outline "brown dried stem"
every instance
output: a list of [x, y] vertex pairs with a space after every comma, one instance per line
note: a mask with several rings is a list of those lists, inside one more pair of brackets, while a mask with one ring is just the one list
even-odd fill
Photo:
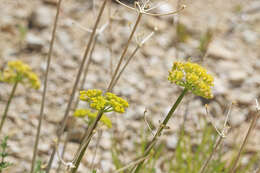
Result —
[[[106, 4], [108, 0], [104, 0], [100, 10], [96, 21], [92, 32], [88, 43], [81, 63], [80, 62], [80, 66], [77, 75], [72, 91], [67, 107], [63, 118], [61, 128], [59, 129], [57, 142], [59, 145], [61, 138], [62, 134], [65, 128], [68, 118], [73, 99], [74, 99], [75, 93], [77, 89], [78, 84], [82, 73], [85, 62], [87, 58], [93, 41], [95, 36], [98, 25], [101, 19], [101, 17], [104, 11]], [[56, 152], [56, 148], [54, 147], [53, 146], [53, 151], [49, 162], [46, 171], [46, 173], [49, 173], [53, 160], [54, 156]]]
[[242, 152], [247, 142], [251, 132], [253, 129], [256, 123], [259, 116], [260, 109], [259, 108], [257, 100], [256, 99], [257, 107], [257, 111], [254, 116], [252, 121], [251, 122], [246, 135], [240, 148], [238, 154], [235, 159], [234, 163], [229, 171], [229, 173], [234, 173], [235, 171], [236, 165], [237, 165], [240, 158]]
[[49, 70], [50, 66], [53, 49], [53, 47], [55, 39], [56, 32], [57, 26], [60, 10], [62, 0], [59, 0], [58, 2], [56, 15], [55, 17], [54, 26], [53, 28], [51, 40], [49, 49], [47, 62], [45, 74], [44, 85], [42, 96], [42, 98], [40, 112], [39, 120], [37, 129], [36, 140], [34, 146], [33, 156], [31, 164], [31, 168], [30, 173], [33, 173], [34, 169], [35, 162], [38, 149], [38, 146], [40, 134], [42, 121], [44, 114], [45, 99], [47, 91], [48, 77]]
[[200, 173], [204, 173], [205, 172], [208, 165], [212, 158], [215, 153], [216, 153], [217, 149], [221, 143], [223, 139], [223, 136], [219, 136], [218, 140], [217, 141], [213, 150], [208, 158], [204, 164], [200, 171]]
[[120, 67], [125, 56], [131, 41], [137, 28], [137, 27], [141, 20], [142, 14], [143, 13], [139, 13], [133, 29], [129, 37], [126, 45], [125, 48], [122, 53], [119, 61], [116, 68], [115, 72], [113, 74], [112, 78], [108, 87], [107, 92], [108, 92], [112, 91], [113, 87], [113, 84], [118, 73]]

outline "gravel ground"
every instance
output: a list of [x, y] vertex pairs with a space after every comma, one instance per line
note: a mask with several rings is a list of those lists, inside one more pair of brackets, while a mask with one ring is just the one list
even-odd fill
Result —
[[[136, 36], [139, 38], [152, 32], [155, 26], [159, 29], [155, 34], [141, 49], [126, 69], [114, 91], [129, 101], [130, 107], [124, 115], [111, 115], [113, 122], [113, 129], [103, 131], [95, 162], [103, 172], [113, 169], [110, 151], [112, 143], [110, 138], [116, 136], [122, 139], [122, 144], [129, 155], [123, 161], [128, 161], [135, 156], [133, 141], [138, 141], [141, 134], [141, 129], [146, 128], [143, 118], [144, 111], [147, 110], [147, 117], [154, 125], [158, 125], [163, 116], [177, 97], [181, 90], [167, 81], [168, 70], [171, 66], [173, 61], [186, 59], [192, 56], [192, 60], [203, 64], [215, 78], [214, 99], [208, 103], [216, 123], [219, 127], [224, 120], [226, 110], [231, 102], [235, 102], [230, 119], [231, 130], [225, 141], [225, 145], [230, 148], [240, 143], [252, 117], [255, 113], [255, 99], [260, 97], [260, 6], [259, 0], [227, 0], [199, 0], [195, 1], [185, 0], [180, 3], [186, 4], [187, 8], [178, 15], [167, 17], [156, 17], [144, 16], [138, 29]], [[85, 47], [90, 35], [87, 29], [91, 29], [98, 12], [99, 1], [67, 0], [63, 2], [51, 66], [44, 119], [39, 148], [39, 156], [41, 160], [47, 161], [51, 152], [52, 141], [56, 136], [58, 125], [64, 114], [74, 81]], [[56, 11], [56, 0], [40, 0], [36, 1], [28, 0], [2, 0], [0, 6], [0, 68], [4, 67], [9, 60], [20, 59], [30, 64], [43, 81], [43, 77], [53, 22]], [[43, 86], [38, 92], [19, 85], [14, 97], [4, 129], [2, 134], [9, 135], [10, 154], [9, 159], [14, 165], [6, 172], [15, 173], [28, 172], [32, 155], [32, 148], [37, 127]], [[107, 7], [101, 26], [106, 25], [109, 14], [113, 16], [111, 26], [106, 28], [99, 36], [93, 58], [84, 88], [97, 88], [105, 90], [111, 78], [111, 72], [118, 60], [135, 21], [137, 14], [113, 2], [110, 14]], [[170, 130], [162, 139], [166, 141], [167, 147], [174, 150], [176, 138], [176, 134], [187, 106], [189, 111], [186, 131], [192, 133], [195, 128], [200, 128], [199, 117], [206, 115], [204, 105], [207, 101], [189, 94], [176, 112], [177, 117], [169, 122]], [[77, 141], [84, 131], [84, 125], [80, 122], [71, 118], [68, 124], [71, 130], [70, 141], [68, 145], [68, 151], [65, 155], [65, 160], [71, 160], [78, 145]], [[202, 63], [198, 49], [200, 43], [200, 39], [209, 29], [214, 33], [213, 39], [209, 47], [207, 55]], [[247, 146], [247, 150], [254, 153], [260, 152], [260, 120], [258, 122]], [[0, 83], [0, 112], [3, 112], [4, 107], [11, 89], [10, 85]], [[175, 24], [177, 20], [186, 27], [187, 37], [186, 41], [182, 43], [177, 42]], [[170, 0], [157, 8], [156, 12], [176, 9], [176, 1]], [[87, 156], [79, 170], [86, 170], [85, 166], [91, 164], [92, 158]], [[95, 143], [92, 141], [88, 156], [93, 156]], [[136, 42], [132, 41], [129, 50], [129, 54], [137, 46]], [[226, 152], [226, 158], [230, 157], [231, 152]], [[53, 166], [57, 168], [57, 157]], [[85, 106], [81, 102], [79, 106]]]

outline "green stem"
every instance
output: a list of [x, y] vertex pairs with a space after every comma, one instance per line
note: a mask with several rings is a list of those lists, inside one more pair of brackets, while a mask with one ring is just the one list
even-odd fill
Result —
[[19, 82], [17, 79], [16, 82], [15, 82], [10, 95], [6, 106], [4, 112], [3, 116], [1, 120], [0, 127], [0, 133], [1, 133], [3, 125], [4, 125], [5, 119], [6, 119], [9, 108], [11, 102], [15, 92], [18, 84]]
[[96, 127], [104, 112], [103, 111], [102, 109], [100, 112], [99, 110], [97, 117], [94, 122], [90, 125], [90, 127], [87, 132], [86, 136], [85, 136], [78, 152], [75, 156], [74, 161], [75, 169], [74, 167], [71, 171], [71, 173], [76, 173], [80, 163], [84, 155], [89, 143], [90, 142], [92, 137], [95, 134], [93, 133]]
[[[173, 115], [173, 114], [178, 106], [182, 100], [185, 94], [187, 93], [188, 89], [185, 88], [180, 95], [168, 113], [163, 122], [158, 129], [153, 139], [149, 143], [146, 148], [146, 150], [143, 155], [142, 157], [144, 157], [148, 156], [148, 155], [153, 148], [156, 142], [158, 136], [160, 136], [160, 135], [163, 130], [167, 125], [168, 122]], [[143, 163], [146, 160], [143, 160], [143, 161], [139, 163], [133, 171], [134, 173], [138, 173], [141, 168]]]

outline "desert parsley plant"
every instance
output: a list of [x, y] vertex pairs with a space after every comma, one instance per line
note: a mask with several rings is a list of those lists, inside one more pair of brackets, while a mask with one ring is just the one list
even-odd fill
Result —
[[16, 61], [9, 61], [6, 69], [4, 69], [4, 71], [0, 73], [0, 80], [1, 82], [5, 82], [11, 84], [13, 84], [13, 87], [7, 103], [1, 120], [0, 127], [0, 133], [1, 131], [6, 118], [9, 108], [10, 104], [15, 93], [17, 87], [20, 83], [27, 86], [31, 88], [38, 89], [40, 88], [40, 81], [38, 77], [32, 70], [30, 66], [26, 64], [19, 60], [14, 60]]
[[214, 80], [212, 76], [208, 74], [207, 73], [206, 69], [195, 63], [188, 62], [182, 63], [184, 62], [174, 62], [172, 68], [169, 72], [168, 80], [172, 83], [174, 83], [185, 88], [185, 89], [189, 90], [196, 95], [201, 96], [208, 99], [213, 98], [213, 94], [211, 92], [211, 87], [213, 86], [213, 82]]
[[[148, 156], [150, 152], [154, 147], [157, 140], [158, 136], [160, 136], [164, 128], [166, 127], [169, 120], [182, 100], [185, 94], [189, 91], [190, 91], [196, 95], [201, 96], [207, 99], [213, 98], [213, 93], [212, 95], [211, 88], [214, 86], [213, 81], [214, 81], [213, 77], [209, 74], [207, 72], [203, 67], [195, 63], [187, 62], [174, 62], [172, 68], [169, 72], [168, 80], [172, 83], [174, 83], [182, 87], [184, 87], [184, 89], [170, 110], [162, 123], [159, 128], [158, 128], [156, 133], [153, 138], [146, 147], [146, 149], [142, 157], [144, 158]], [[139, 172], [141, 168], [144, 161], [143, 161], [139, 163], [135, 167], [133, 171], [135, 173]]]
[[82, 101], [87, 102], [89, 106], [94, 112], [88, 109], [78, 109], [74, 112], [74, 116], [79, 117], [83, 117], [87, 116], [91, 124], [90, 125], [89, 130], [83, 140], [80, 148], [78, 153], [75, 156], [73, 164], [74, 167], [72, 168], [71, 172], [74, 173], [77, 171], [78, 167], [87, 147], [89, 143], [94, 130], [97, 125], [97, 123], [99, 120], [108, 127], [112, 127], [112, 125], [111, 121], [104, 113], [114, 112], [123, 114], [125, 111], [129, 106], [128, 102], [122, 98], [110, 92], [103, 93], [101, 90], [95, 89], [88, 89], [90, 90], [86, 90], [80, 91], [80, 94], [79, 99]]
[[7, 144], [8, 136], [4, 137], [4, 138], [1, 143], [1, 149], [0, 154], [1, 158], [0, 167], [0, 173], [2, 173], [2, 171], [12, 165], [10, 162], [5, 161], [5, 159], [8, 155], [7, 150], [6, 152], [7, 148]]

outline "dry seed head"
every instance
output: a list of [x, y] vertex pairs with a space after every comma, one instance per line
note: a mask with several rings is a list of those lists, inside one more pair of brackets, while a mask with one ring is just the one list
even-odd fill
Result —
[[186, 8], [186, 5], [182, 5], [180, 9], [178, 9], [175, 11], [168, 12], [164, 13], [150, 13], [149, 11], [153, 9], [158, 8], [158, 5], [153, 5], [151, 1], [149, 0], [139, 0], [135, 1], [135, 8], [131, 7], [126, 4], [125, 4], [119, 0], [116, 0], [118, 3], [125, 7], [134, 11], [138, 11], [136, 12], [152, 16], [163, 16], [172, 15], [178, 13]]

